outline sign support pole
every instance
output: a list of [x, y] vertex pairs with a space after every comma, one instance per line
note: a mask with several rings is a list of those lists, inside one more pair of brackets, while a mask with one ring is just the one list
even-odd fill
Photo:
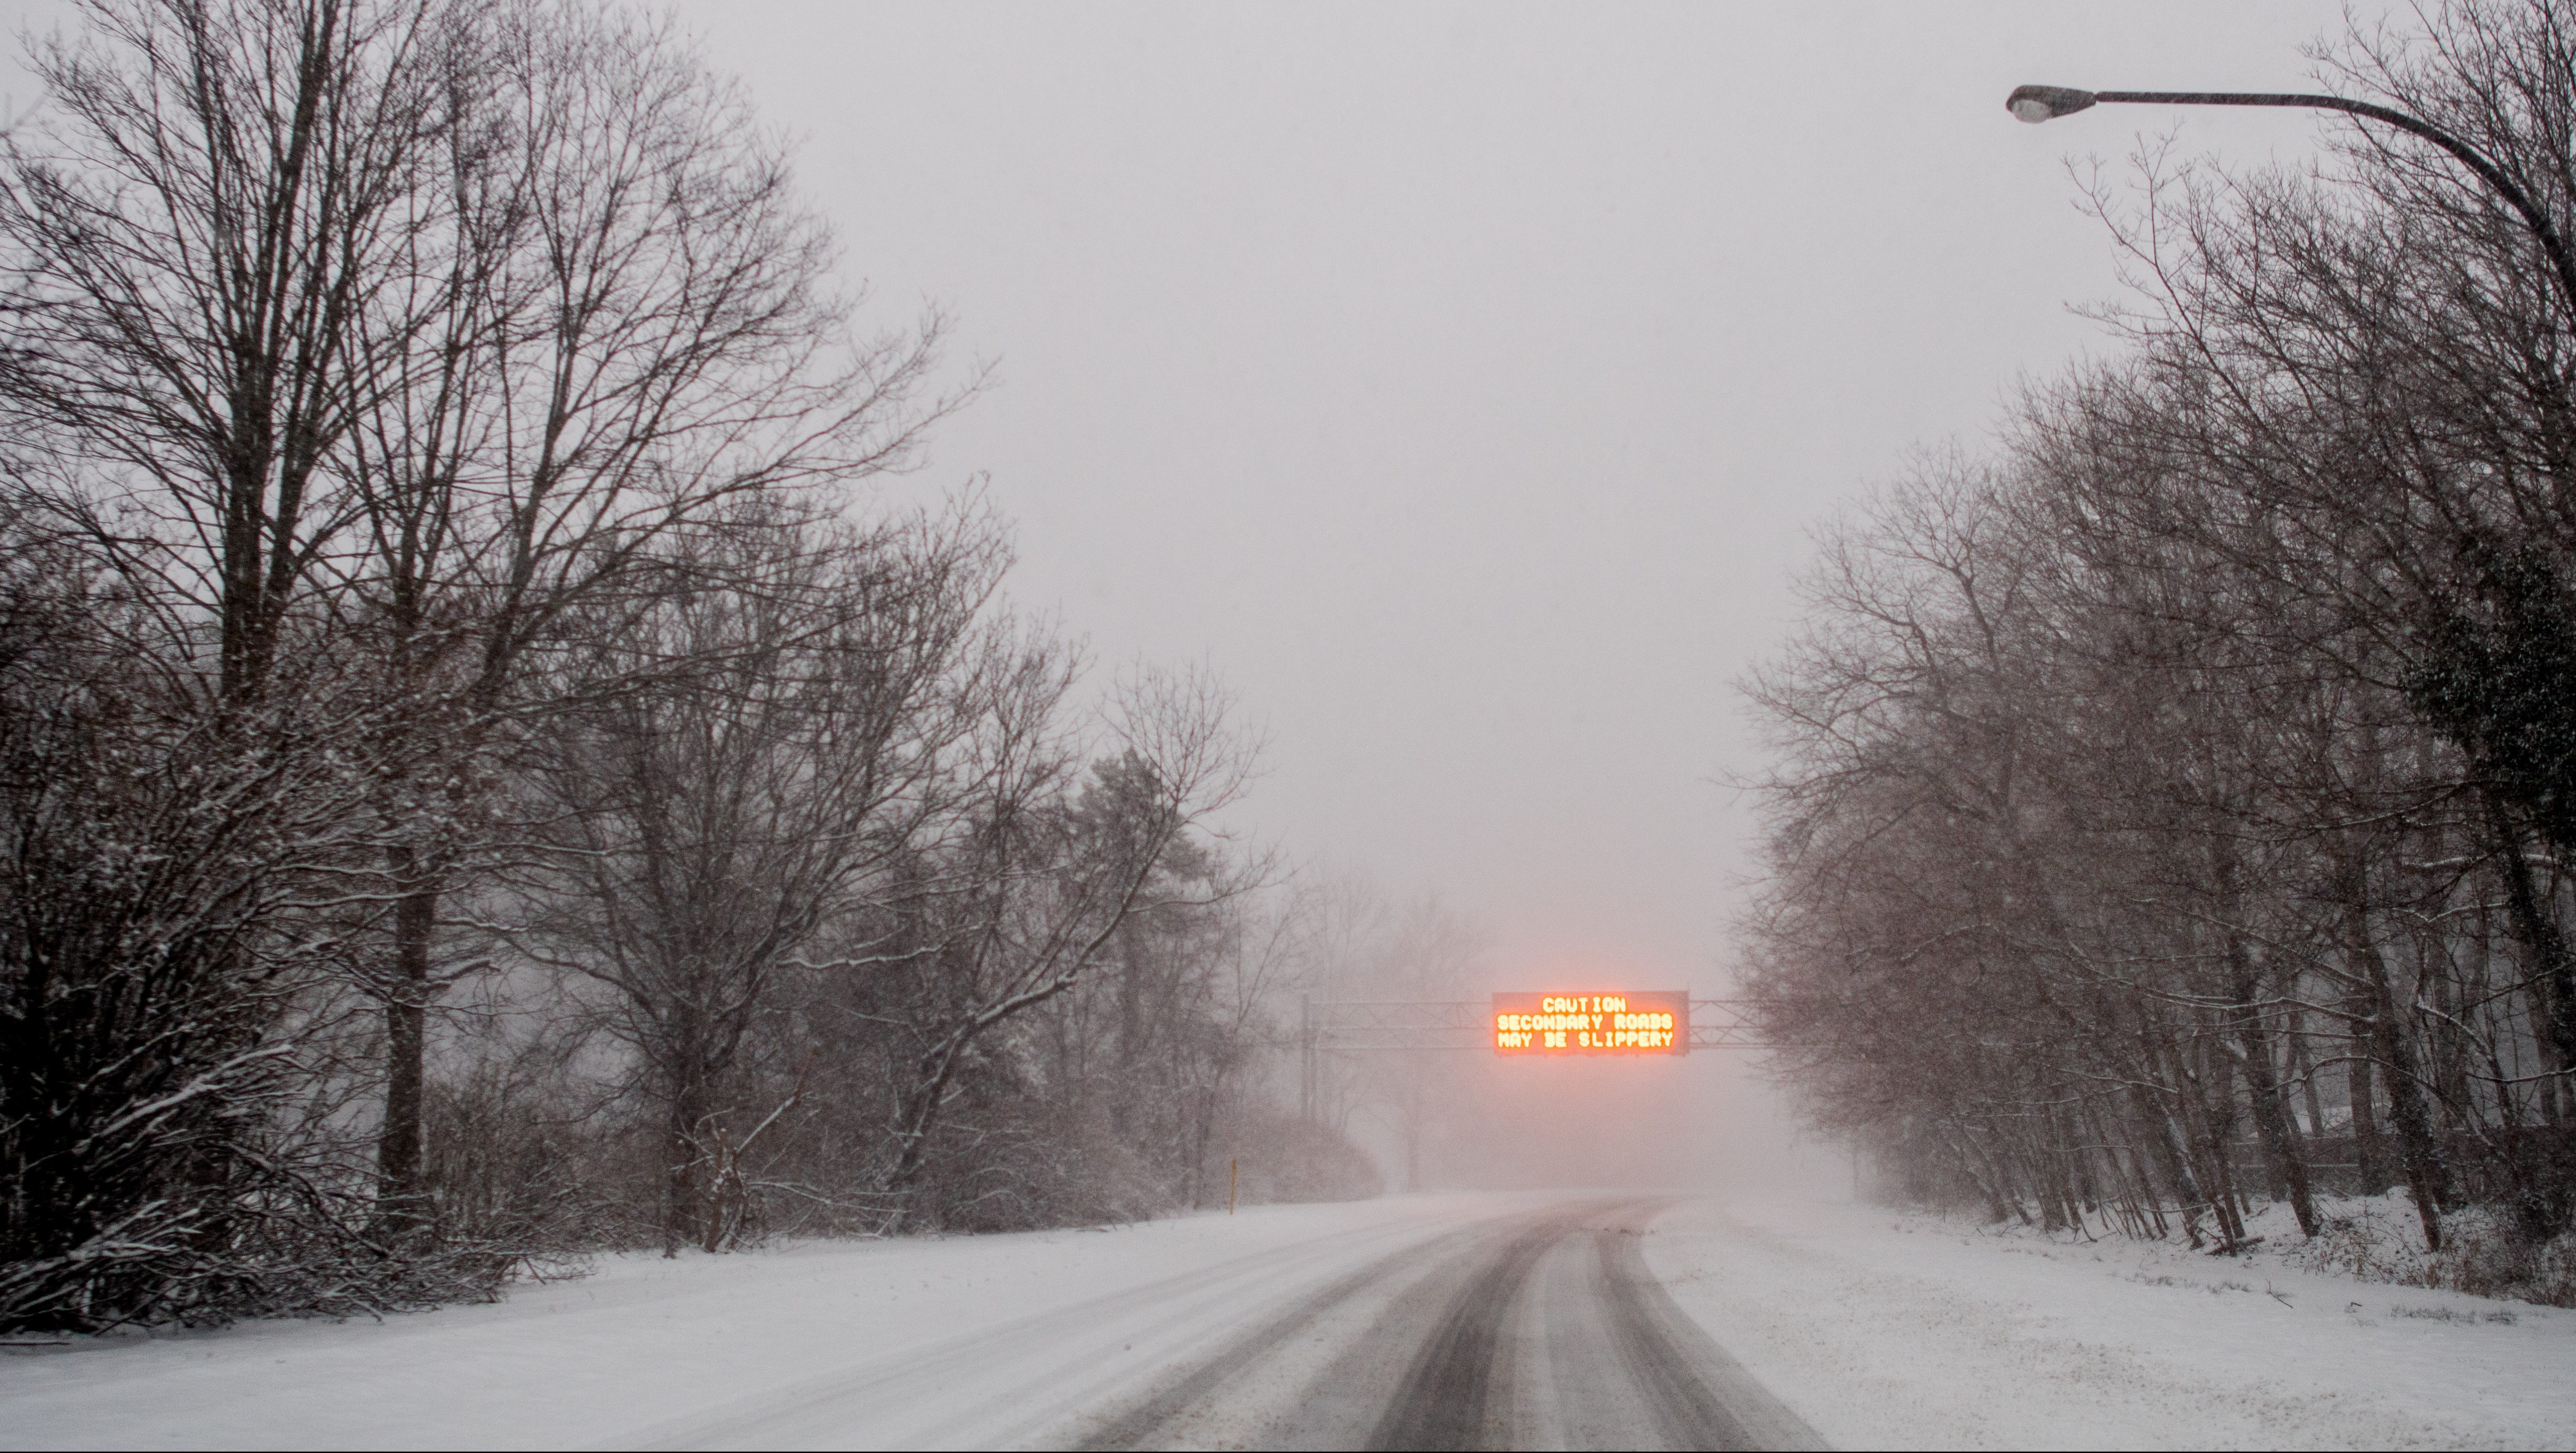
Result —
[[1309, 1127], [1319, 1123], [1321, 1117], [1318, 1103], [1316, 1025], [1314, 1006], [1310, 995], [1301, 995], [1300, 1070], [1300, 1117]]

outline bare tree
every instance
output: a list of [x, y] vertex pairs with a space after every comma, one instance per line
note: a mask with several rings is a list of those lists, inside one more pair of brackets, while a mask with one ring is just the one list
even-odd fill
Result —
[[430, 0], [103, 0], [85, 8], [89, 39], [40, 49], [35, 62], [53, 100], [39, 125], [12, 133], [0, 193], [0, 238], [13, 278], [8, 346], [0, 351], [0, 407], [20, 434], [49, 442], [37, 514], [166, 599], [173, 648], [206, 662], [209, 695], [233, 703], [261, 692], [297, 596], [346, 549], [356, 505], [331, 465], [367, 404], [371, 372], [407, 349], [427, 319], [390, 297], [386, 283], [419, 220], [408, 205], [445, 118], [454, 12]]
[[997, 577], [1000, 550], [988, 526], [969, 514], [861, 536], [807, 527], [745, 524], [678, 553], [657, 596], [570, 655], [561, 695], [586, 705], [556, 715], [524, 778], [548, 849], [520, 879], [513, 941], [545, 964], [611, 991], [607, 1026], [638, 1055], [663, 1118], [665, 1244], [723, 1245], [733, 1230], [715, 1184], [748, 1137], [723, 1099], [736, 1058], [782, 969], [812, 962], [826, 934], [882, 890], [893, 866], [958, 809], [958, 762], [980, 722], [974, 678], [978, 614]]
[[367, 316], [395, 345], [370, 352], [368, 401], [345, 456], [370, 551], [354, 581], [394, 690], [414, 704], [405, 727], [445, 746], [448, 760], [423, 783], [393, 784], [386, 806], [407, 831], [388, 863], [398, 901], [388, 1001], [389, 1082], [380, 1163], [390, 1204], [418, 1197], [424, 1015], [443, 982], [433, 952], [441, 896], [469, 861], [472, 789], [493, 777], [485, 755], [518, 739], [518, 724], [551, 708], [541, 665], [588, 603], [618, 595], [674, 536], [721, 527], [742, 500], [830, 513], [853, 484], [911, 463], [924, 430], [973, 387], [924, 402], [942, 322], [868, 338], [855, 331], [856, 298], [834, 293], [829, 230], [797, 201], [786, 151], [757, 128], [743, 95], [678, 44], [670, 25], [603, 9], [508, 5], [487, 9], [473, 34], [474, 76], [454, 96], [433, 241], [413, 248], [394, 303]]
[[1142, 676], [1120, 688], [1106, 723], [1119, 754], [1095, 766], [1093, 781], [1077, 790], [1076, 763], [1057, 713], [1069, 678], [1058, 660], [1039, 652], [1023, 657], [988, 723], [977, 770], [978, 794], [949, 840], [922, 862], [921, 890], [890, 923], [889, 949], [928, 964], [925, 990], [900, 1013], [911, 1062], [896, 1082], [889, 1156], [876, 1180], [881, 1192], [900, 1197], [922, 1174], [942, 1112], [987, 1036], [1103, 972], [1120, 933], [1139, 919], [1176, 904], [1208, 902], [1229, 889], [1177, 873], [1191, 833], [1241, 796], [1249, 781], [1255, 750], [1228, 730], [1224, 692], [1205, 675]]
[[[654, 1232], [667, 1250], [757, 1237], [774, 1207], [870, 1229], [965, 1204], [940, 1155], [1052, 1168], [1083, 1188], [1115, 1180], [1041, 1138], [1088, 1097], [1122, 1123], [1105, 1145], [1148, 1171], [1140, 1212], [1206, 1198], [1214, 1155], [1262, 1118], [1262, 1060], [1291, 918], [1253, 912], [1268, 860], [1229, 853], [1214, 820], [1245, 788], [1252, 756], [1204, 675], [1141, 676], [1095, 722], [1075, 709], [1076, 655], [991, 604], [1009, 549], [974, 495], [919, 517], [864, 508], [856, 487], [917, 462], [924, 431], [978, 385], [935, 386], [940, 317], [872, 334], [780, 146], [665, 22], [525, 0], [96, 0], [84, 40], [39, 55], [55, 108], [1, 163], [0, 415], [11, 424], [0, 579], [0, 905], [17, 949], [0, 953], [0, 1142], [17, 1194], [0, 1223], [0, 1321], [60, 1324], [413, 1304], [486, 1289], [524, 1256]], [[1113, 1094], [1046, 1079], [1032, 1026], [1055, 1010], [1107, 1014], [1124, 1079]]]

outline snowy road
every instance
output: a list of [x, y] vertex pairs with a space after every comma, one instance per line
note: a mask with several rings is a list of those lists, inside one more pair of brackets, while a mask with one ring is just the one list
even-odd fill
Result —
[[2213, 1259], [2178, 1247], [2032, 1237], [1931, 1217], [1811, 1199], [1661, 1198], [1605, 1193], [1448, 1193], [1007, 1235], [803, 1242], [739, 1256], [605, 1256], [588, 1278], [516, 1287], [504, 1302], [374, 1320], [283, 1322], [0, 1347], [0, 1448], [213, 1448], [944, 1447], [1798, 1444], [1809, 1427], [1836, 1446], [1986, 1448], [2567, 1448], [2576, 1425], [2576, 1313], [2301, 1270], [2265, 1255]]
[[[1328, 1235], [1255, 1252], [658, 1427], [630, 1446], [662, 1448], [1069, 1445], [1091, 1448], [1758, 1448], [1823, 1446], [1678, 1309], [1643, 1263], [1638, 1240], [1663, 1200], [1589, 1199], [1468, 1219]], [[1009, 1387], [1008, 1397], [959, 1397], [956, 1388]]]

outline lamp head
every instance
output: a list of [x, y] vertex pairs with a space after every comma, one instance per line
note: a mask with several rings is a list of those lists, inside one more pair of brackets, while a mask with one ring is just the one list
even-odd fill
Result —
[[2013, 90], [2007, 100], [2007, 108], [2018, 120], [2034, 124], [2072, 114], [2095, 105], [2097, 97], [2091, 92], [2070, 88], [2040, 85], [2023, 85]]

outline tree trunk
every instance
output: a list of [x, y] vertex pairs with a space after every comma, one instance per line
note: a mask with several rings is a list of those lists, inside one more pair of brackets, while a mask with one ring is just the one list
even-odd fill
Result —
[[2508, 910], [2514, 934], [2531, 954], [2532, 998], [2540, 1009], [2559, 1066], [2576, 1065], [2576, 963], [2552, 915], [2544, 908], [2517, 833], [2498, 803], [2488, 799], [2488, 816], [2505, 868]]
[[666, 1124], [666, 1169], [663, 1224], [666, 1258], [675, 1257], [682, 1246], [693, 1242], [704, 1228], [707, 1208], [699, 1188], [699, 1168], [703, 1158], [702, 1134], [709, 1111], [709, 1085], [693, 1046], [678, 1059]]
[[2299, 1085], [2307, 1119], [2306, 1134], [2310, 1140], [2322, 1139], [2327, 1133], [2312, 1057], [2307, 1047], [2307, 1036], [2303, 1015], [2293, 1011], [2288, 1031], [2289, 1063], [2292, 1076]]
[[440, 893], [433, 887], [407, 892], [397, 901], [393, 927], [396, 945], [394, 982], [386, 993], [387, 1083], [384, 1118], [379, 1137], [379, 1222], [398, 1235], [424, 1229], [431, 1218], [424, 1180], [425, 1008], [430, 996], [430, 949]]
[[2286, 1185], [2296, 1220], [2304, 1236], [2314, 1237], [2320, 1227], [2303, 1152], [2292, 1131], [2287, 1107], [2277, 1078], [2273, 1050], [2258, 1001], [2255, 972], [2242, 940], [2231, 934], [2228, 946], [2228, 960], [2242, 1052], [2242, 1066], [2248, 1085], [2258, 1137], [2275, 1179]]
[[2355, 1163], [2355, 1194], [2369, 1196], [2387, 1189], [2388, 1178], [2381, 1152], [2374, 1092], [2371, 1081], [2371, 1064], [2369, 996], [2356, 989], [2346, 1000], [2347, 1052], [2343, 1066]]
[[2441, 1245], [2440, 1211], [2448, 1189], [2444, 1162], [2433, 1137], [2429, 1114], [2415, 1072], [2414, 1055], [2401, 1029], [2384, 961], [2369, 930], [2366, 908], [2356, 884], [2346, 895], [2345, 926], [2371, 1011], [2367, 1023], [2374, 1058], [2390, 1100], [2391, 1122], [2398, 1135], [2400, 1166], [2418, 1211], [2428, 1249], [2438, 1251]]

